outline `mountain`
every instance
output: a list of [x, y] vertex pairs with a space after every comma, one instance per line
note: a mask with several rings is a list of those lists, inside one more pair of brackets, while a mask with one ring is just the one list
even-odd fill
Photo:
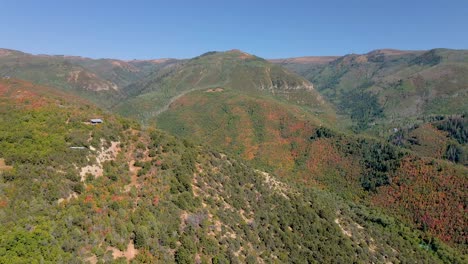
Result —
[[307, 144], [309, 135], [317, 128], [323, 125], [336, 126], [336, 117], [332, 115], [312, 113], [303, 107], [280, 101], [275, 98], [262, 95], [253, 95], [240, 91], [224, 88], [212, 88], [189, 92], [171, 103], [167, 110], [159, 115], [156, 120], [157, 127], [176, 135], [189, 138], [211, 146], [215, 146], [225, 151], [238, 155], [244, 159], [257, 161], [258, 163], [270, 168], [281, 168], [282, 172], [275, 172], [283, 176], [289, 175], [298, 170], [296, 159], [302, 159], [300, 152]]
[[[466, 163], [466, 146], [464, 133], [466, 133], [466, 119], [462, 118], [456, 122], [448, 120], [426, 125], [404, 133], [398, 138], [403, 143], [397, 144], [395, 136], [387, 141], [338, 131], [328, 127], [335, 127], [336, 119], [328, 119], [314, 115], [303, 109], [262, 97], [252, 97], [230, 90], [217, 90], [209, 89], [189, 93], [179, 98], [169, 106], [168, 110], [158, 116], [156, 124], [160, 128], [178, 136], [189, 138], [210, 146], [215, 146], [220, 150], [249, 161], [256, 167], [271, 171], [282, 178], [309, 186], [322, 186], [350, 200], [358, 201], [388, 210], [417, 227], [425, 229], [447, 242], [462, 245], [464, 241], [462, 229], [465, 221], [455, 220], [465, 218], [461, 197], [466, 184], [468, 172], [466, 167], [448, 162], [442, 159]], [[461, 139], [461, 144], [445, 133], [456, 128]], [[411, 195], [407, 196], [401, 192], [402, 188], [411, 189]], [[419, 197], [428, 203], [417, 202], [414, 197]], [[441, 187], [444, 191], [444, 195], [438, 196]], [[431, 219], [431, 224], [427, 227], [427, 219]], [[409, 212], [402, 208], [412, 208]], [[436, 135], [437, 141], [431, 135]]]
[[[467, 177], [467, 120], [464, 111], [464, 51], [442, 50], [416, 51], [379, 50], [363, 55], [320, 58], [313, 57], [268, 61], [238, 50], [210, 52], [189, 60], [162, 59], [125, 61], [64, 56], [32, 55], [10, 50], [0, 50], [0, 176], [0, 262], [104, 262], [119, 261], [179, 263], [250, 263], [275, 262], [286, 263], [401, 262], [462, 263], [466, 261], [465, 208]], [[426, 81], [404, 92], [386, 84], [393, 78], [411, 81], [416, 73]], [[432, 111], [409, 111], [404, 104], [419, 99]], [[434, 107], [437, 96], [456, 105], [442, 105], [447, 111]], [[364, 86], [362, 76], [374, 80], [371, 86]], [[91, 118], [101, 118], [104, 123], [90, 125]], [[391, 110], [406, 114], [401, 117], [390, 116]], [[401, 105], [394, 109], [382, 99]], [[14, 78], [24, 75], [30, 82]], [[115, 88], [102, 89], [105, 82]]]
[[[466, 114], [466, 78], [468, 56], [465, 50], [436, 49], [428, 51], [403, 51], [387, 49], [373, 51], [363, 55], [352, 54], [341, 57], [328, 56], [322, 57], [303, 57], [268, 61], [238, 50], [223, 52], [210, 52], [189, 60], [176, 60], [172, 59], [123, 61], [111, 59], [94, 59], [72, 56], [33, 55], [17, 51], [2, 49], [0, 53], [0, 75], [16, 77], [42, 84], [55, 86], [87, 98], [108, 109], [149, 122], [166, 109], [168, 105], [179, 97], [193, 90], [215, 88], [240, 90], [246, 93], [268, 94], [296, 105], [301, 105], [313, 112], [330, 114], [338, 111], [340, 122], [347, 122], [340, 117], [350, 117], [354, 122], [354, 129], [358, 131], [366, 130], [375, 134], [385, 134], [392, 129], [409, 127], [433, 115]], [[285, 68], [306, 78], [293, 74]]]
[[303, 78], [265, 60], [238, 50], [232, 50], [224, 52], [209, 52], [195, 58], [175, 64], [172, 64], [125, 88], [125, 92], [129, 95], [129, 99], [116, 106], [114, 110], [125, 115], [137, 117], [145, 121], [153, 119], [160, 113], [167, 109], [168, 105], [179, 97], [191, 91], [203, 89], [230, 89], [253, 95], [259, 94], [272, 96], [280, 100], [285, 100], [293, 104], [302, 105], [316, 112], [334, 112], [330, 106], [314, 88], [312, 84]]
[[144, 61], [125, 61], [110, 59], [93, 59], [75, 56], [52, 55], [34, 55], [17, 51], [4, 49], [0, 49], [0, 76], [6, 76], [24, 79], [38, 84], [54, 86], [66, 91], [85, 97], [98, 104], [105, 107], [109, 107], [118, 101], [125, 97], [122, 91], [124, 87], [142, 78], [162, 66], [160, 62], [152, 60]]
[[265, 60], [238, 50], [233, 50], [225, 52], [209, 52], [193, 59], [185, 60], [168, 59], [123, 61], [112, 59], [93, 59], [75, 56], [67, 56], [33, 55], [17, 51], [2, 49], [0, 56], [0, 75], [25, 79], [39, 84], [56, 86], [62, 89], [86, 98], [108, 109], [149, 122], [166, 109], [169, 103], [187, 92], [199, 89], [212, 88], [233, 89], [252, 94], [265, 94], [296, 104], [303, 105], [316, 112], [329, 114], [335, 112], [314, 88], [312, 84], [303, 78]]
[[[425, 52], [417, 51], [379, 50], [363, 55], [349, 55], [335, 59], [327, 58], [322, 61], [312, 58], [307, 65], [312, 69], [312, 81], [323, 95], [332, 102], [341, 113], [352, 117], [354, 131], [371, 130], [373, 136], [351, 133], [346, 128], [351, 126], [347, 120], [324, 111], [311, 110], [312, 104], [302, 104], [244, 90], [218, 85], [185, 93], [171, 101], [165, 112], [158, 114], [156, 125], [160, 128], [182, 137], [187, 137], [248, 161], [254, 166], [273, 172], [280, 177], [309, 186], [321, 186], [348, 199], [383, 210], [414, 227], [426, 231], [465, 252], [463, 226], [466, 221], [463, 202], [463, 191], [467, 178], [466, 158], [467, 148], [465, 137], [467, 129], [464, 112], [466, 108], [464, 91], [465, 87], [463, 71], [446, 71], [453, 68], [464, 70], [466, 66], [465, 51], [436, 50]], [[390, 78], [413, 78], [422, 75], [426, 80], [410, 91], [402, 93], [394, 87], [384, 87]], [[450, 103], [444, 106], [447, 112], [434, 107], [434, 103], [441, 100]], [[413, 108], [408, 104], [421, 101], [424, 106]], [[444, 85], [448, 81], [453, 82], [452, 86]], [[368, 78], [374, 81], [364, 83]], [[384, 97], [387, 103], [381, 103]]]
[[468, 79], [466, 78], [468, 69], [468, 51], [462, 50], [435, 49], [427, 51], [378, 50], [362, 55], [353, 54], [344, 56], [326, 64], [319, 65], [311, 63], [304, 69], [298, 70], [297, 64], [285, 64], [284, 66], [302, 75], [311, 81], [322, 95], [336, 105], [340, 112], [346, 113], [355, 120], [357, 129], [367, 129], [377, 125], [373, 130], [376, 132], [388, 129], [392, 127], [399, 127], [413, 124], [416, 120], [432, 115], [439, 115], [462, 114], [467, 112], [467, 95]]
[[[0, 80], [0, 157], [6, 164], [0, 171], [0, 263], [44, 262], [65, 263], [127, 261], [140, 262], [189, 263], [202, 262], [225, 263], [288, 262], [337, 263], [350, 261], [379, 262], [400, 262], [463, 263], [462, 256], [432, 237], [424, 234], [379, 211], [343, 199], [330, 192], [314, 187], [306, 187], [278, 179], [275, 175], [254, 169], [242, 161], [153, 129], [141, 130], [137, 123], [108, 114], [84, 100], [57, 90], [14, 79]], [[103, 123], [95, 125], [86, 122], [90, 117], [103, 119]]]

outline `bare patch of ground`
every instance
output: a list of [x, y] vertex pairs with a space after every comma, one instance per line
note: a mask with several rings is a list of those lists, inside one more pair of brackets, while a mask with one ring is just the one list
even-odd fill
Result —
[[116, 259], [121, 258], [125, 258], [127, 261], [127, 263], [130, 263], [131, 260], [135, 258], [138, 253], [138, 250], [135, 248], [133, 240], [130, 240], [129, 245], [128, 243], [127, 248], [125, 251], [121, 251], [118, 249], [114, 247], [107, 247], [108, 252], [109, 250], [112, 251], [113, 258]]
[[6, 165], [4, 159], [2, 158], [0, 158], [0, 171], [6, 171], [11, 170], [14, 168], [11, 166]]
[[[103, 146], [105, 142], [104, 140], [101, 140], [101, 150], [96, 151], [97, 156], [96, 160], [97, 164], [89, 165], [82, 168], [81, 169], [80, 174], [82, 183], [85, 179], [87, 174], [91, 174], [92, 175], [96, 178], [101, 177], [103, 174], [103, 168], [102, 163], [106, 161], [115, 160], [115, 159], [120, 151], [120, 142], [111, 142], [111, 146], [109, 148], [105, 149]], [[90, 147], [90, 150], [94, 151], [96, 149], [94, 149]]]
[[352, 233], [348, 230], [347, 231], [341, 223], [340, 224], [340, 219], [338, 218], [336, 218], [334, 222], [339, 226], [343, 234], [349, 237], [352, 237]]
[[131, 160], [129, 163], [129, 170], [131, 174], [131, 180], [130, 184], [126, 185], [124, 188], [125, 192], [129, 192], [133, 186], [137, 188], [139, 187], [138, 182], [138, 172], [141, 168], [135, 166], [135, 160]]
[[85, 261], [86, 263], [95, 264], [98, 262], [97, 256], [96, 255], [92, 255], [92, 256], [85, 259]]
[[94, 91], [118, 90], [118, 86], [113, 83], [99, 78], [96, 74], [81, 70], [76, 70], [69, 72], [67, 81], [72, 84], [79, 85], [83, 87], [84, 89]]
[[269, 174], [269, 173], [257, 170], [255, 171], [265, 177], [265, 183], [272, 189], [276, 191], [281, 195], [287, 199], [289, 199], [289, 198], [286, 193], [287, 193], [291, 191], [287, 185], [277, 180]]
[[212, 88], [205, 91], [205, 92], [209, 93], [220, 92], [224, 91], [224, 89], [220, 87], [216, 88]]
[[136, 67], [128, 63], [123, 61], [113, 60], [112, 59], [111, 64], [115, 67], [121, 68], [123, 69], [130, 72], [139, 72], [139, 69]]
[[8, 50], [4, 49], [0, 49], [0, 57], [2, 57], [7, 56], [12, 54], [12, 52]]
[[254, 57], [253, 55], [252, 55], [237, 49], [234, 49], [227, 52], [231, 53], [238, 54], [238, 58], [243, 59], [255, 58]]
[[[336, 211], [337, 217], [334, 221], [338, 226], [344, 235], [350, 238], [353, 242], [357, 244], [361, 247], [367, 246], [369, 252], [387, 263], [388, 255], [382, 255], [382, 245], [377, 242], [366, 230], [365, 228], [353, 220], [344, 216], [340, 210]], [[389, 247], [393, 252], [394, 256], [399, 253], [391, 247]]]
[[58, 200], [58, 204], [60, 204], [66, 201], [68, 202], [69, 201], [74, 198], [77, 198], [78, 196], [78, 194], [76, 192], [72, 192], [72, 194], [71, 192], [67, 198], [61, 198]]

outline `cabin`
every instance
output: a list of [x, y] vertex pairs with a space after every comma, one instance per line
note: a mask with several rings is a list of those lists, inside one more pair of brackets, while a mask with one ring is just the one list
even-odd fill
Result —
[[90, 119], [90, 123], [93, 124], [99, 124], [103, 123], [103, 120], [101, 119]]
[[9, 80], [10, 78], [10, 76], [3, 76], [4, 81], [5, 80]]

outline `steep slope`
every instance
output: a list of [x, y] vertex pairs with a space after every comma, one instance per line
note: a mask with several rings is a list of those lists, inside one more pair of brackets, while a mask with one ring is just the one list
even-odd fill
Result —
[[44, 85], [50, 85], [87, 98], [102, 106], [109, 107], [117, 101], [121, 100], [126, 96], [122, 91], [124, 87], [146, 76], [151, 72], [155, 71], [160, 67], [160, 63], [149, 61], [143, 61], [139, 63], [108, 59], [102, 59], [96, 60], [82, 57], [66, 56], [34, 55], [12, 50], [0, 49], [0, 77], [4, 76], [20, 78]]
[[117, 90], [118, 88], [116, 84], [100, 77], [91, 71], [89, 71], [79, 65], [72, 63], [72, 61], [89, 60], [87, 59], [79, 59], [73, 56], [70, 60], [63, 56], [35, 55], [14, 51], [7, 51], [0, 59], [1, 72], [2, 76], [19, 77], [40, 83], [61, 84], [60, 88], [69, 89], [74, 88], [89, 91], [102, 91]]
[[441, 116], [436, 116], [425, 122], [408, 128], [399, 130], [390, 136], [389, 141], [398, 146], [402, 146], [415, 152], [422, 156], [440, 159], [445, 159], [468, 166], [468, 118], [464, 115], [454, 115], [449, 117]]
[[[161, 262], [165, 263], [228, 262], [252, 263], [263, 262], [319, 263], [366, 262], [400, 262], [463, 263], [462, 256], [430, 236], [414, 231], [400, 222], [377, 211], [345, 201], [326, 191], [302, 187], [279, 180], [273, 175], [253, 169], [242, 162], [215, 151], [210, 151], [156, 130], [142, 131], [132, 122], [106, 114], [84, 101], [55, 90], [12, 79], [0, 81], [0, 157], [7, 162], [0, 170], [0, 263], [38, 263], [42, 262], [67, 263], [127, 262], [146, 263]], [[85, 122], [91, 117], [101, 117], [105, 122], [94, 126]]]
[[284, 177], [297, 171], [297, 159], [301, 159], [300, 151], [307, 143], [307, 134], [311, 134], [317, 128], [323, 125], [336, 126], [336, 116], [323, 113], [313, 114], [301, 107], [292, 105], [287, 102], [281, 102], [272, 97], [258, 95], [254, 96], [231, 89], [216, 88], [190, 92], [174, 101], [167, 110], [159, 115], [156, 123], [157, 127], [182, 137], [190, 138], [211, 146], [215, 146], [224, 151], [228, 151], [248, 160], [254, 160], [263, 166], [281, 168], [281, 172], [275, 171]]
[[[383, 124], [373, 129], [376, 131], [404, 125], [412, 125], [416, 119], [435, 114], [462, 114], [468, 111], [466, 103], [467, 99], [468, 75], [468, 52], [464, 50], [435, 49], [428, 51], [413, 51], [379, 50], [362, 55], [353, 54], [342, 57], [324, 65], [310, 64], [309, 70], [298, 70], [298, 72], [316, 85], [316, 89], [337, 106], [342, 112], [350, 115], [356, 122], [356, 129], [366, 129], [376, 124]], [[284, 65], [292, 70], [297, 70], [296, 64]]]
[[92, 59], [80, 57], [74, 57], [66, 56], [64, 58], [75, 64], [79, 65], [92, 72], [114, 83], [121, 89], [136, 82], [152, 73], [159, 71], [160, 69], [172, 64], [177, 64], [180, 60], [170, 59], [148, 60], [139, 60], [125, 61], [113, 59]]
[[323, 66], [339, 58], [339, 56], [308, 56], [304, 57], [300, 57], [280, 59], [270, 59], [269, 61], [276, 64], [280, 65], [302, 76], [308, 77], [314, 70], [319, 69]]
[[[339, 194], [346, 199], [383, 208], [396, 215], [416, 228], [424, 229], [449, 243], [466, 250], [463, 229], [466, 218], [464, 203], [468, 172], [466, 167], [441, 160], [444, 154], [428, 157], [427, 153], [432, 151], [429, 146], [416, 147], [410, 152], [380, 140], [338, 132], [326, 128], [335, 120], [313, 115], [303, 109], [262, 97], [249, 97], [231, 90], [208, 90], [192, 92], [176, 100], [167, 111], [158, 116], [157, 123], [158, 127], [180, 136], [187, 137], [217, 148], [233, 155], [237, 155], [257, 166], [273, 172], [282, 178], [311, 186], [321, 186]], [[456, 134], [466, 133], [466, 129], [454, 124], [450, 129], [458, 128]], [[399, 188], [409, 188], [411, 195], [402, 194]], [[445, 146], [438, 146], [440, 152], [445, 152]], [[410, 212], [401, 208], [413, 208]], [[460, 148], [467, 148], [464, 143]], [[461, 151], [460, 157], [466, 154]]]
[[213, 88], [230, 89], [241, 91], [247, 94], [268, 94], [291, 103], [305, 106], [313, 111], [322, 112], [334, 112], [330, 107], [314, 89], [312, 84], [303, 78], [267, 61], [252, 55], [236, 50], [224, 52], [209, 52], [200, 56], [184, 62], [170, 65], [141, 81], [129, 86], [125, 90], [128, 94], [134, 97], [117, 106], [116, 110], [124, 115], [134, 116], [147, 121], [164, 111], [169, 104], [180, 96], [194, 90]]

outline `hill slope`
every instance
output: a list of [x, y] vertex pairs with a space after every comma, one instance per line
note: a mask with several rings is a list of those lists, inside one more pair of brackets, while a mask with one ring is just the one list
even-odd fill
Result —
[[332, 115], [312, 113], [298, 106], [294, 106], [287, 102], [281, 102], [272, 97], [259, 95], [253, 96], [240, 91], [217, 88], [190, 92], [174, 101], [167, 110], [159, 115], [156, 123], [157, 127], [179, 136], [189, 138], [234, 154], [240, 155], [244, 159], [257, 161], [267, 167], [278, 167], [282, 168], [281, 176], [286, 176], [297, 170], [295, 158], [299, 158], [299, 149], [306, 145], [308, 139], [304, 135], [323, 125], [336, 126], [336, 117]]
[[193, 90], [216, 88], [237, 90], [247, 94], [268, 94], [291, 103], [305, 106], [312, 111], [334, 113], [331, 108], [314, 89], [312, 84], [303, 78], [267, 61], [252, 55], [236, 50], [224, 52], [211, 52], [156, 72], [143, 80], [127, 87], [125, 91], [133, 97], [117, 106], [116, 111], [131, 116], [136, 116], [140, 119], [147, 121], [164, 111], [170, 103], [179, 97]]
[[[409, 151], [396, 147], [386, 141], [334, 131], [327, 128], [335, 120], [313, 115], [303, 109], [262, 97], [249, 97], [231, 90], [214, 91], [210, 89], [203, 91], [195, 91], [181, 97], [172, 104], [167, 111], [158, 116], [157, 123], [158, 127], [180, 136], [187, 137], [218, 148], [233, 155], [237, 155], [257, 166], [273, 172], [284, 179], [311, 186], [321, 186], [341, 195], [347, 199], [384, 208], [415, 227], [427, 230], [447, 242], [465, 249], [466, 238], [462, 230], [467, 219], [464, 212], [464, 189], [467, 183], [468, 172], [466, 167], [441, 160], [444, 155], [436, 156], [426, 155], [432, 151], [429, 146], [422, 145], [429, 140], [419, 139], [421, 145]], [[463, 136], [467, 129], [454, 124], [450, 129], [457, 128]], [[466, 148], [466, 143], [461, 143], [458, 148]], [[445, 152], [445, 146], [441, 145], [440, 152]], [[401, 191], [407, 187], [410, 194]], [[443, 131], [431, 132], [443, 135]], [[402, 208], [412, 208], [409, 212]]]
[[314, 89], [312, 84], [305, 79], [265, 60], [238, 50], [233, 50], [225, 52], [210, 52], [189, 60], [160, 59], [162, 60], [125, 61], [110, 59], [92, 59], [74, 56], [63, 56], [33, 55], [17, 51], [1, 49], [0, 60], [0, 76], [16, 77], [45, 85], [51, 85], [86, 98], [103, 107], [140, 120], [146, 122], [154, 120], [155, 116], [164, 111], [171, 102], [186, 93], [194, 90], [211, 88], [234, 89], [251, 95], [262, 94], [272, 95], [280, 100], [285, 100], [293, 104], [302, 105], [314, 112], [320, 113], [333, 114], [334, 110]]
[[[372, 262], [400, 262], [463, 263], [459, 254], [418, 231], [412, 231], [402, 223], [377, 211], [345, 201], [326, 191], [289, 184], [269, 174], [253, 169], [242, 162], [155, 130], [142, 131], [132, 122], [106, 114], [89, 104], [55, 90], [18, 80], [1, 80], [0, 85], [0, 157], [6, 161], [0, 172], [0, 262], [17, 263], [51, 262], [58, 263], [104, 262], [121, 261], [179, 263], [212, 262], [254, 263], [259, 262], [326, 263], [355, 261]], [[91, 125], [84, 122], [91, 117], [104, 118], [104, 124]]]
[[124, 87], [144, 77], [150, 73], [174, 61], [170, 61], [161, 63], [156, 61], [132, 61], [128, 62], [119, 60], [107, 59], [102, 59], [96, 60], [88, 58], [73, 56], [64, 56], [34, 55], [17, 51], [4, 49], [0, 49], [0, 77], [6, 76], [19, 78], [43, 85], [49, 85], [85, 97], [101, 106], [109, 107], [126, 96], [122, 91]]
[[463, 114], [468, 111], [467, 105], [468, 67], [468, 51], [461, 50], [435, 49], [428, 51], [412, 51], [378, 50], [362, 55], [351, 54], [325, 64], [308, 64], [308, 68], [304, 69], [304, 64], [291, 63], [283, 65], [302, 75], [314, 83], [318, 91], [337, 106], [341, 111], [351, 116], [355, 120], [357, 129], [367, 129], [375, 123], [384, 125], [374, 129], [375, 131], [406, 125], [412, 125], [416, 119], [435, 114], [442, 115]]

